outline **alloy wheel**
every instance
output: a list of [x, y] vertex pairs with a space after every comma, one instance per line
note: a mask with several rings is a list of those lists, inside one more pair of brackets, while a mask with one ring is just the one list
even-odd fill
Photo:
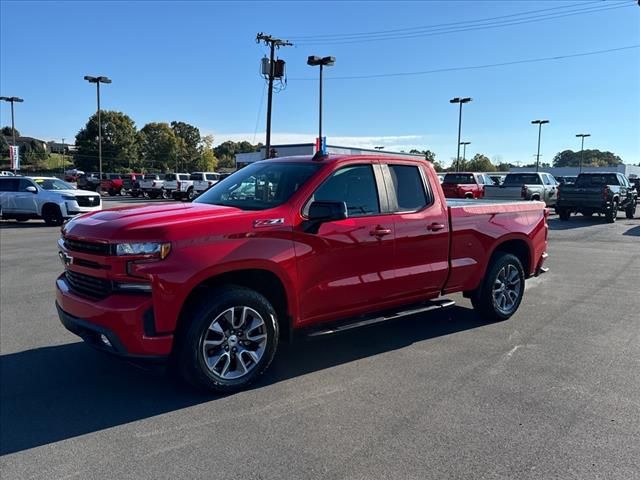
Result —
[[518, 270], [515, 265], [509, 264], [503, 267], [498, 273], [494, 282], [493, 289], [493, 301], [496, 308], [502, 313], [506, 315], [511, 314], [516, 307], [519, 298], [521, 293], [522, 283]]

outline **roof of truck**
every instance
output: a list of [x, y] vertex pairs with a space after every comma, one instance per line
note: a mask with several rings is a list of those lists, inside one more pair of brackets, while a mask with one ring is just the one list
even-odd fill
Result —
[[361, 160], [382, 159], [408, 162], [426, 162], [426, 160], [419, 158], [409, 158], [405, 156], [381, 155], [377, 155], [373, 154], [329, 154], [325, 156], [318, 157], [310, 155], [305, 155], [278, 157], [261, 160], [262, 162], [267, 161], [294, 162], [307, 162], [330, 163], [347, 160]]

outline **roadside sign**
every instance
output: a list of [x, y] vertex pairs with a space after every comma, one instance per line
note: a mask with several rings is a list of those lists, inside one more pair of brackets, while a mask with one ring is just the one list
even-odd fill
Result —
[[17, 146], [10, 146], [10, 168], [13, 170], [20, 170], [20, 164], [19, 147]]

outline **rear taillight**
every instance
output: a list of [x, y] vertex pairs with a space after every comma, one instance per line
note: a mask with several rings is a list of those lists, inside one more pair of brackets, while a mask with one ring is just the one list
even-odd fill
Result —
[[212, 181], [208, 181], [208, 185], [211, 186], [213, 185], [213, 182]]
[[176, 187], [179, 191], [180, 188], [180, 184], [181, 185], [180, 181], [177, 181], [176, 183]]
[[523, 186], [521, 190], [521, 198], [526, 199], [527, 194], [527, 190], [526, 186]]
[[557, 195], [556, 199], [559, 200], [560, 198], [561, 192], [560, 185], [558, 185], [556, 189], [556, 195]]
[[607, 200], [608, 198], [608, 187], [605, 186], [602, 191], [602, 193], [603, 199]]

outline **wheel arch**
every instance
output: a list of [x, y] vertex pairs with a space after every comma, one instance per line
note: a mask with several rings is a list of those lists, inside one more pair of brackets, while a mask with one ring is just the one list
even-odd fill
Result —
[[214, 274], [198, 282], [183, 301], [176, 327], [176, 334], [180, 334], [188, 323], [188, 314], [191, 306], [199, 297], [206, 296], [209, 291], [218, 287], [233, 285], [253, 290], [264, 296], [272, 305], [276, 312], [281, 334], [285, 335], [289, 339], [290, 330], [293, 324], [291, 320], [294, 314], [292, 299], [287, 293], [286, 284], [278, 274], [266, 268], [241, 268]]
[[491, 253], [485, 271], [488, 269], [496, 256], [502, 253], [507, 253], [515, 255], [521, 262], [526, 277], [531, 276], [531, 269], [534, 262], [533, 258], [533, 250], [528, 239], [515, 237], [517, 238], [506, 239], [495, 246]]

